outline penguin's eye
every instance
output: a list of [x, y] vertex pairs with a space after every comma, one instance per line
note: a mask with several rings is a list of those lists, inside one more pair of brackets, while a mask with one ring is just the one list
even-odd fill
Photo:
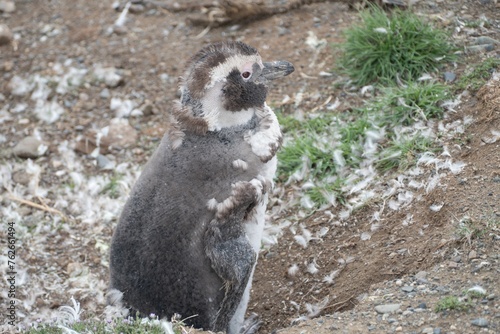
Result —
[[248, 79], [251, 75], [251, 72], [247, 71], [243, 72], [241, 75], [244, 79]]

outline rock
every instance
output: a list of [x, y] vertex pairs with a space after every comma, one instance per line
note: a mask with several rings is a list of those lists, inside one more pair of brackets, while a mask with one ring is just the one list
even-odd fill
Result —
[[487, 52], [491, 51], [495, 49], [495, 46], [492, 44], [483, 44], [479, 45], [467, 46], [465, 49], [467, 54], [468, 53], [471, 54], [475, 54], [480, 53]]
[[434, 330], [434, 328], [430, 327], [426, 328], [424, 328], [421, 332], [421, 333], [428, 334], [433, 334]]
[[434, 328], [433, 333], [434, 334], [441, 334], [441, 328], [437, 327], [439, 328]]
[[102, 90], [99, 95], [100, 95], [100, 97], [104, 99], [108, 99], [110, 97], [110, 93], [108, 88], [106, 88]]
[[145, 8], [144, 5], [140, 4], [132, 4], [129, 8], [129, 12], [135, 14], [141, 13], [144, 12]]
[[101, 139], [101, 147], [107, 148], [109, 150], [112, 148], [126, 148], [136, 144], [138, 138], [138, 134], [136, 130], [131, 126], [127, 120], [123, 119], [113, 119], [111, 124], [108, 130], [108, 134]]
[[82, 153], [87, 155], [92, 153], [96, 148], [95, 139], [94, 139], [87, 137], [82, 137], [75, 145], [75, 151]]
[[425, 271], [419, 271], [419, 272], [415, 274], [415, 278], [418, 279], [426, 279], [427, 275], [427, 272]]
[[142, 107], [141, 110], [144, 116], [149, 116], [153, 114], [153, 104], [151, 102], [147, 101], [146, 101]]
[[110, 170], [114, 168], [115, 167], [115, 163], [106, 157], [106, 156], [99, 154], [96, 159], [97, 165], [99, 169], [106, 170]]
[[477, 257], [477, 252], [474, 250], [472, 250], [470, 251], [468, 256], [469, 260], [476, 259]]
[[83, 268], [82, 264], [75, 262], [71, 262], [73, 263], [69, 263], [66, 268], [66, 271], [70, 277], [74, 277], [78, 276], [83, 273]]
[[0, 0], [0, 12], [9, 13], [11, 13], [15, 11], [15, 3], [12, 1], [4, 0]]
[[416, 307], [422, 309], [427, 309], [427, 307], [426, 303], [421, 303]]
[[11, 72], [14, 67], [14, 62], [12, 61], [4, 61], [1, 67], [1, 71], [2, 70], [6, 72]]
[[495, 45], [500, 45], [500, 41], [499, 41], [487, 36], [480, 36], [475, 39], [474, 44], [476, 45], [493, 44], [491, 45], [497, 44]]
[[0, 24], [0, 46], [7, 45], [11, 43], [13, 39], [13, 35], [10, 29], [7, 25], [3, 24]]
[[380, 314], [392, 313], [397, 311], [400, 309], [401, 305], [402, 304], [382, 304], [384, 305], [379, 305], [375, 306], [375, 311]]
[[458, 263], [452, 261], [448, 263], [448, 267], [454, 269], [459, 267]]
[[443, 77], [444, 75], [444, 80], [447, 82], [453, 82], [456, 78], [456, 74], [452, 72], [444, 72]]
[[473, 326], [482, 327], [488, 327], [489, 323], [487, 319], [483, 318], [472, 319], [471, 323]]
[[94, 71], [94, 75], [97, 79], [98, 80], [104, 82], [106, 86], [110, 88], [114, 88], [124, 83], [124, 80], [122, 76], [116, 68], [112, 67], [108, 67], [104, 68], [100, 67], [97, 67]]
[[28, 185], [31, 179], [30, 175], [24, 171], [17, 171], [12, 174], [12, 179], [15, 183], [20, 184], [26, 186]]
[[400, 289], [403, 291], [408, 293], [413, 291], [414, 289], [414, 287], [410, 286], [404, 286]]
[[34, 137], [29, 136], [21, 140], [13, 149], [13, 154], [21, 158], [36, 158], [44, 154], [48, 147], [41, 142], [41, 141]]
[[113, 25], [111, 32], [116, 34], [117, 35], [123, 35], [127, 34], [128, 31], [126, 27], [122, 25]]

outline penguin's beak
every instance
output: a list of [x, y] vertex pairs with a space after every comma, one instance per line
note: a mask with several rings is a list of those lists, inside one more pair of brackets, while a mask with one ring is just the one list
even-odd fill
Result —
[[264, 67], [260, 76], [261, 77], [266, 80], [273, 80], [277, 78], [283, 77], [288, 75], [294, 71], [294, 67], [291, 62], [285, 61], [275, 61], [271, 62], [263, 62]]

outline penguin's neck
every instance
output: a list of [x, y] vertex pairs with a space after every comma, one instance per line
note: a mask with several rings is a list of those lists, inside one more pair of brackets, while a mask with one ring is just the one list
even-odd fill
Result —
[[222, 129], [241, 126], [247, 124], [255, 116], [256, 110], [253, 108], [246, 109], [238, 111], [231, 111], [227, 110], [223, 107], [221, 93], [222, 95], [222, 83], [217, 83], [215, 86], [220, 85], [221, 87], [215, 87], [208, 90], [204, 97], [200, 100], [202, 108], [202, 113], [200, 116], [204, 118], [207, 122], [209, 131], [218, 131]]

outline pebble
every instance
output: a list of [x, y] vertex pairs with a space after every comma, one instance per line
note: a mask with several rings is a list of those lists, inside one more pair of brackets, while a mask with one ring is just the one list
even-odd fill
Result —
[[34, 137], [29, 136], [21, 140], [13, 149], [13, 154], [21, 158], [36, 158], [44, 154], [47, 148], [41, 141]]
[[479, 45], [490, 44], [495, 45], [493, 44], [500, 45], [500, 41], [499, 41], [487, 36], [480, 36], [475, 39], [474, 44]]
[[477, 257], [477, 252], [474, 250], [472, 250], [470, 251], [468, 256], [469, 260], [476, 259]]
[[10, 44], [13, 38], [12, 32], [8, 26], [4, 24], [0, 24], [0, 46]]
[[140, 4], [133, 4], [129, 7], [129, 11], [132, 13], [136, 14], [144, 12], [145, 8], [144, 5]]
[[17, 171], [12, 174], [12, 179], [15, 183], [20, 184], [26, 186], [28, 185], [31, 179], [30, 175], [27, 172], [23, 171]]
[[6, 72], [11, 72], [14, 67], [14, 62], [12, 61], [4, 61], [4, 62], [1, 67], [1, 71], [2, 70]]
[[90, 154], [96, 149], [95, 140], [91, 138], [87, 137], [83, 137], [76, 143], [75, 147], [75, 151], [80, 152], [84, 154]]
[[0, 12], [9, 13], [11, 13], [15, 11], [15, 5], [14, 1], [0, 0]]
[[427, 309], [427, 307], [426, 303], [421, 303], [416, 307], [422, 309]]
[[482, 318], [472, 319], [471, 323], [473, 326], [482, 327], [488, 327], [489, 323], [487, 319]]
[[437, 327], [439, 328], [434, 328], [433, 333], [434, 334], [441, 334], [441, 328]]
[[426, 328], [424, 328], [421, 332], [421, 333], [428, 334], [433, 334], [434, 332], [434, 328], [430, 327]]
[[101, 146], [107, 148], [112, 147], [116, 147], [125, 148], [133, 145], [137, 142], [138, 136], [137, 131], [130, 125], [126, 119], [114, 119], [109, 127], [108, 135], [101, 139]]
[[428, 273], [425, 271], [419, 271], [419, 272], [415, 274], [415, 278], [418, 279], [426, 279]]
[[407, 292], [412, 292], [414, 289], [414, 287], [410, 286], [404, 286], [400, 289], [403, 291], [409, 293]]
[[452, 72], [444, 72], [443, 77], [444, 75], [444, 80], [447, 82], [453, 82], [456, 78], [456, 74]]
[[395, 312], [399, 310], [401, 306], [401, 304], [382, 304], [384, 305], [379, 305], [375, 306], [375, 311], [380, 314], [383, 314]]
[[481, 44], [483, 45], [478, 45], [468, 46], [465, 48], [467, 53], [478, 54], [476, 53], [488, 52], [494, 50], [494, 48], [495, 48], [493, 44]]
[[103, 89], [100, 93], [100, 97], [104, 99], [108, 99], [110, 96], [110, 92], [108, 88]]
[[77, 262], [72, 262], [68, 264], [66, 268], [66, 271], [70, 277], [74, 277], [78, 276], [83, 273], [83, 265]]
[[153, 114], [153, 107], [152, 103], [148, 101], [142, 106], [141, 110], [144, 116], [148, 116]]
[[113, 162], [105, 156], [100, 154], [96, 157], [96, 159], [97, 165], [99, 169], [106, 170], [114, 169], [115, 163]]

